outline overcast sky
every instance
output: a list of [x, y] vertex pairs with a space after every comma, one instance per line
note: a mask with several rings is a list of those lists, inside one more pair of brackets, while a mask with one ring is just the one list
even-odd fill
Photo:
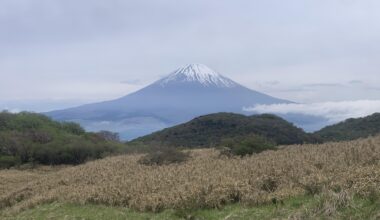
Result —
[[370, 100], [380, 99], [380, 1], [376, 0], [190, 0], [28, 0], [0, 0], [0, 108], [24, 110], [44, 111], [119, 97], [143, 87], [187, 63], [203, 63], [224, 75], [248, 87], [277, 97], [303, 103]]

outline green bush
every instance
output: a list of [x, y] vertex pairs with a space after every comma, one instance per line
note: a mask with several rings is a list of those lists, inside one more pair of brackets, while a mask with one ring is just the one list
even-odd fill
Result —
[[139, 161], [140, 164], [152, 166], [155, 165], [161, 166], [159, 165], [166, 165], [174, 163], [181, 163], [186, 161], [189, 157], [189, 153], [186, 153], [174, 148], [160, 148], [153, 151], [142, 157]]
[[72, 134], [78, 135], [82, 135], [85, 134], [85, 131], [80, 125], [73, 122], [65, 122], [61, 123], [61, 125], [63, 129], [64, 130]]
[[7, 169], [14, 166], [19, 165], [21, 163], [20, 158], [12, 156], [0, 156], [0, 169]]
[[275, 147], [275, 143], [272, 142], [261, 136], [253, 134], [249, 135], [242, 138], [227, 139], [223, 140], [221, 145], [224, 147], [223, 154], [228, 154], [240, 156], [250, 155], [254, 153], [259, 153], [266, 150], [272, 150], [276, 149]]

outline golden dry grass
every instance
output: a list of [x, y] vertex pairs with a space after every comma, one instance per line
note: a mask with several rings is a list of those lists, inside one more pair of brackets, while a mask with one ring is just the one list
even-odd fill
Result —
[[69, 166], [37, 166], [39, 167], [24, 169], [22, 170], [20, 169], [0, 170], [0, 196], [24, 186], [30, 182], [31, 182], [51, 173], [52, 173]]
[[151, 167], [142, 165], [137, 162], [142, 155], [130, 155], [111, 157], [74, 167], [71, 167], [37, 176], [30, 174], [26, 175], [21, 171], [0, 171], [0, 177], [2, 185], [0, 199], [0, 208], [7, 208], [14, 211], [32, 207], [39, 204], [54, 201], [85, 204], [90, 203], [123, 206], [143, 211], [157, 211], [168, 208], [218, 207], [231, 202], [239, 202], [250, 205], [272, 202], [275, 197], [277, 201], [288, 197], [327, 190], [340, 191], [351, 194], [367, 195], [380, 190], [380, 136], [366, 139], [348, 142], [284, 147], [277, 151], [270, 151], [244, 158], [231, 158], [221, 157], [217, 151], [212, 149], [196, 150], [191, 152], [192, 158], [185, 163]]

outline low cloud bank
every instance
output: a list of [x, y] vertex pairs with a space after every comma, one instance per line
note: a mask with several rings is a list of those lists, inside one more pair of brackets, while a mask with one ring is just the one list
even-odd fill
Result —
[[380, 112], [380, 100], [359, 100], [357, 101], [352, 101], [330, 102], [317, 103], [305, 104], [283, 104], [261, 105], [257, 105], [252, 107], [244, 108], [244, 111], [258, 113], [291, 114], [300, 114], [316, 116], [322, 117], [326, 118], [329, 122], [333, 123], [341, 121], [350, 118], [364, 117], [365, 116], [370, 115], [376, 112]]
[[0, 105], [0, 112], [5, 111], [12, 113], [18, 113], [22, 111], [20, 109], [12, 108], [6, 108], [8, 107], [2, 108]]

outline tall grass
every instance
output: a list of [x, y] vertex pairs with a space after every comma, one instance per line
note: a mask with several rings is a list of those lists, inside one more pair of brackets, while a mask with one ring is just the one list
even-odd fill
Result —
[[[26, 182], [22, 185], [10, 186], [1, 192], [0, 199], [0, 208], [9, 208], [14, 211], [53, 201], [87, 204], [102, 204], [127, 207], [143, 211], [159, 211], [167, 208], [182, 209], [212, 207], [219, 207], [229, 203], [240, 203], [250, 205], [276, 202], [280, 203], [285, 198], [304, 194], [317, 195], [326, 192], [333, 192], [332, 196], [338, 201], [333, 204], [334, 208], [346, 205], [346, 199], [353, 195], [364, 196], [372, 195], [374, 191], [380, 191], [380, 136], [356, 141], [315, 145], [301, 145], [284, 147], [276, 151], [267, 151], [247, 157], [235, 157], [229, 158], [220, 155], [218, 151], [210, 149], [195, 150], [190, 152], [191, 158], [184, 163], [159, 166], [146, 166], [137, 162], [145, 155], [129, 155], [110, 157], [101, 160], [89, 162], [83, 165], [63, 169], [57, 172], [52, 172]], [[6, 177], [11, 171], [0, 171], [0, 179]], [[321, 203], [322, 211], [327, 212], [328, 202]], [[14, 171], [16, 176], [21, 174]]]

